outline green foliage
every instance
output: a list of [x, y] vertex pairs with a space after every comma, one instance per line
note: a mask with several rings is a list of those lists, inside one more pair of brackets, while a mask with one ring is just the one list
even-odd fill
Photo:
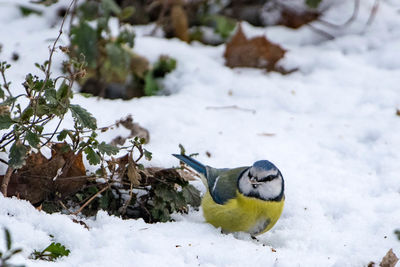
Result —
[[[82, 54], [86, 59], [88, 67], [86, 79], [80, 79], [79, 82], [82, 86], [82, 92], [87, 92], [96, 95], [113, 98], [130, 98], [134, 96], [153, 95], [160, 91], [160, 86], [158, 80], [162, 78], [176, 67], [176, 60], [166, 57], [161, 57], [152, 69], [148, 66], [148, 62], [145, 58], [135, 54], [132, 50], [134, 46], [134, 41], [135, 35], [131, 27], [125, 21], [136, 14], [134, 8], [129, 6], [122, 9], [114, 0], [102, 0], [100, 1], [87, 1], [82, 3], [79, 7], [76, 13], [79, 22], [72, 25], [71, 32], [71, 56], [76, 57]], [[109, 21], [113, 16], [119, 20], [119, 27], [117, 35], [113, 36], [109, 27]], [[89, 25], [89, 21], [94, 22]], [[92, 86], [93, 82], [97, 85]]]
[[94, 151], [92, 147], [89, 146], [84, 149], [84, 150], [87, 159], [91, 165], [96, 165], [100, 163], [101, 162], [101, 158], [99, 154]]
[[399, 240], [400, 242], [400, 230], [396, 230], [395, 233], [397, 236], [397, 237]]
[[211, 25], [214, 29], [215, 33], [219, 34], [223, 40], [226, 40], [232, 33], [235, 28], [237, 23], [234, 19], [221, 15], [213, 14], [215, 15], [207, 15], [204, 20], [206, 25], [207, 24], [211, 24]]
[[31, 257], [35, 260], [55, 261], [57, 259], [64, 256], [68, 256], [70, 254], [70, 250], [66, 249], [67, 248], [63, 245], [59, 243], [52, 242], [49, 246], [44, 249], [45, 250], [39, 251], [35, 250], [31, 255]]
[[25, 265], [15, 265], [8, 262], [13, 256], [23, 251], [21, 250], [23, 249], [12, 249], [12, 242], [11, 235], [8, 229], [6, 228], [4, 228], [4, 232], [6, 245], [6, 251], [0, 251], [0, 266], [3, 267], [22, 267]]
[[83, 128], [88, 128], [93, 130], [97, 129], [97, 124], [96, 119], [92, 116], [93, 115], [86, 110], [78, 105], [72, 105], [71, 103], [70, 108], [73, 118], [74, 118], [76, 123]]
[[14, 122], [11, 118], [9, 113], [5, 113], [7, 114], [1, 114], [0, 117], [0, 130], [2, 130], [10, 128], [14, 123]]
[[322, 1], [323, 0], [305, 0], [306, 5], [310, 7], [311, 8], [317, 8]]
[[146, 73], [145, 78], [145, 85], [144, 89], [145, 95], [150, 96], [155, 95], [160, 89], [159, 84], [158, 86], [157, 79], [159, 78], [163, 78], [167, 74], [174, 70], [176, 67], [176, 60], [167, 56], [161, 56], [152, 69]]
[[18, 169], [22, 167], [25, 163], [25, 161], [27, 154], [28, 150], [26, 146], [21, 143], [20, 141], [15, 141], [17, 142], [14, 142], [10, 149], [9, 160], [8, 165], [14, 169]]
[[19, 6], [20, 12], [21, 12], [23, 16], [28, 16], [32, 14], [41, 15], [42, 15], [42, 12], [39, 10], [37, 10], [33, 8], [21, 5]]
[[92, 68], [96, 67], [96, 63], [98, 52], [97, 46], [98, 36], [96, 29], [92, 28], [87, 22], [81, 21], [78, 25], [74, 25], [71, 29], [70, 33], [71, 35], [71, 43], [74, 47], [76, 55], [84, 54], [88, 67]]
[[152, 201], [147, 200], [146, 204], [151, 216], [147, 219], [151, 222], [155, 222], [159, 221], [164, 222], [171, 220], [171, 214], [175, 212], [187, 212], [188, 205], [199, 207], [201, 200], [199, 191], [182, 178], [176, 171], [171, 169], [169, 170], [163, 170], [157, 173], [155, 173], [151, 188], [149, 192], [149, 196]]
[[107, 144], [104, 142], [103, 142], [98, 145], [98, 149], [101, 154], [106, 154], [110, 156], [112, 155], [116, 155], [119, 151], [119, 148], [112, 145]]

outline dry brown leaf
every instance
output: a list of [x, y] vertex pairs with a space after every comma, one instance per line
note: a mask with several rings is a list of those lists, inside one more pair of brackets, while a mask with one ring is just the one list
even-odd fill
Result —
[[183, 41], [187, 42], [189, 41], [188, 24], [188, 19], [185, 11], [182, 5], [183, 4], [176, 4], [172, 6], [171, 11], [171, 22], [175, 37], [176, 37]]
[[126, 139], [135, 137], [142, 138], [146, 141], [144, 142], [147, 143], [150, 141], [150, 137], [149, 132], [148, 130], [142, 127], [137, 123], [134, 123], [131, 115], [128, 115], [126, 119], [121, 119], [121, 120], [117, 122], [117, 126], [121, 125], [127, 129], [131, 131], [129, 136], [125, 138], [121, 136], [118, 136], [112, 140], [111, 144], [116, 145], [116, 144], [123, 145], [126, 140]]
[[[86, 171], [83, 163], [81, 154], [75, 155], [72, 151], [66, 152], [62, 152], [63, 143], [53, 145], [52, 155], [51, 159], [47, 159], [40, 152], [36, 153], [32, 152], [27, 158], [25, 166], [12, 174], [8, 188], [7, 196], [19, 196], [19, 198], [27, 200], [33, 204], [37, 204], [41, 202], [50, 194], [56, 194], [61, 197], [63, 197], [78, 191], [87, 181]], [[63, 174], [60, 170], [64, 170]]]
[[320, 14], [320, 13], [313, 11], [307, 11], [299, 12], [295, 10], [287, 8], [286, 8], [281, 11], [281, 16], [279, 22], [276, 24], [281, 25], [283, 25], [290, 28], [297, 29], [304, 25], [308, 24], [313, 21], [319, 18]]
[[396, 115], [399, 116], [400, 116], [400, 109], [397, 109], [396, 111]]
[[149, 62], [146, 58], [135, 53], [132, 53], [131, 56], [131, 60], [130, 67], [133, 73], [139, 77], [142, 78], [144, 78], [146, 72], [149, 70], [150, 66]]
[[381, 267], [395, 267], [397, 262], [399, 260], [395, 254], [394, 254], [392, 249], [391, 248], [383, 258], [380, 264], [378, 265]]
[[141, 177], [136, 167], [136, 163], [135, 162], [132, 158], [132, 154], [130, 154], [128, 160], [127, 175], [131, 183], [134, 187], [136, 187], [140, 185]]
[[280, 46], [269, 41], [266, 37], [262, 36], [256, 37], [251, 39], [247, 39], [240, 24], [239, 25], [238, 30], [229, 43], [227, 43], [224, 55], [226, 61], [226, 65], [230, 67], [245, 67], [264, 68], [270, 71], [283, 71], [276, 67], [276, 64], [284, 55], [286, 51]]

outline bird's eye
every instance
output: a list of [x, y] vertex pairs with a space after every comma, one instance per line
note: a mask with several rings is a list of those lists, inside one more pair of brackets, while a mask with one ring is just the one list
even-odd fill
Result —
[[264, 177], [261, 179], [259, 180], [263, 182], [268, 182], [273, 180], [277, 178], [279, 176], [275, 175], [270, 175], [265, 177]]

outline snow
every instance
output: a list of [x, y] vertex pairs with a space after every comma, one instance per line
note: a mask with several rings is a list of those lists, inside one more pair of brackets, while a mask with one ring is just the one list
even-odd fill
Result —
[[[127, 101], [86, 98], [76, 95], [72, 102], [82, 105], [98, 118], [98, 126], [106, 126], [131, 113], [135, 121], [149, 130], [151, 140], [146, 148], [153, 152], [154, 159], [146, 166], [176, 166], [179, 162], [170, 154], [179, 152], [178, 144], [183, 144], [187, 151], [200, 153], [198, 160], [215, 167], [233, 167], [253, 164], [255, 160], [268, 159], [280, 169], [285, 179], [286, 201], [282, 217], [272, 230], [258, 237], [259, 243], [244, 234], [224, 234], [205, 222], [200, 211], [193, 211], [186, 215], [175, 215], [176, 222], [148, 224], [141, 220], [122, 220], [100, 211], [95, 218], [80, 218], [89, 226], [89, 230], [71, 220], [70, 216], [59, 214], [50, 215], [36, 210], [26, 201], [0, 197], [0, 225], [8, 228], [11, 232], [15, 247], [23, 247], [23, 253], [13, 258], [13, 263], [23, 263], [30, 266], [280, 266], [365, 266], [370, 261], [378, 262], [391, 247], [399, 257], [400, 243], [392, 233], [400, 227], [400, 137], [400, 118], [394, 114], [400, 106], [400, 15], [394, 1], [381, 1], [375, 21], [366, 29], [365, 24], [374, 1], [362, 0], [357, 20], [350, 27], [339, 30], [325, 29], [338, 37], [333, 40], [327, 40], [307, 27], [295, 30], [278, 27], [256, 28], [244, 23], [243, 27], [249, 37], [264, 34], [288, 50], [282, 64], [286, 69], [298, 68], [297, 72], [285, 76], [254, 69], [230, 69], [224, 66], [224, 46], [208, 47], [197, 43], [189, 45], [175, 39], [167, 40], [137, 34], [134, 51], [144, 55], [153, 63], [161, 54], [166, 54], [178, 60], [177, 69], [166, 77], [163, 83], [170, 95], [140, 98]], [[3, 46], [0, 58], [13, 64], [8, 74], [14, 93], [22, 89], [20, 85], [27, 73], [35, 71], [33, 62], [43, 62], [48, 56], [48, 47], [57, 35], [58, 27], [53, 13], [46, 10], [43, 16], [22, 17], [15, 6], [16, 1], [0, 1], [0, 42]], [[28, 259], [30, 252], [47, 247], [53, 241], [60, 242], [71, 250], [71, 254], [53, 263]], [[324, 15], [326, 20], [342, 22], [349, 16], [354, 1], [337, 1]], [[126, 131], [120, 128], [101, 136], [106, 142], [119, 134], [126, 135]], [[20, 54], [20, 59], [13, 63], [10, 55], [15, 51]], [[59, 67], [63, 57], [56, 53], [54, 65]], [[72, 126], [70, 117], [62, 127]], [[0, 235], [0, 250], [4, 250], [4, 245]], [[60, 44], [67, 44], [67, 39], [63, 37]], [[226, 108], [232, 105], [243, 109]], [[60, 73], [60, 69], [54, 69], [54, 74]]]

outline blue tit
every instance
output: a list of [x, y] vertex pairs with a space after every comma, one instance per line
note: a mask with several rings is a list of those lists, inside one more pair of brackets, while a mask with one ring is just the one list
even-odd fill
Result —
[[202, 200], [202, 207], [204, 216], [206, 221], [216, 227], [220, 227], [225, 232], [246, 232], [254, 236], [260, 234], [264, 233], [272, 228], [278, 220], [283, 210], [285, 197], [284, 194], [284, 180], [280, 171], [275, 165], [266, 160], [262, 160], [255, 162], [252, 166], [240, 167], [231, 169], [227, 168], [219, 169], [204, 165], [196, 160], [188, 156], [174, 154], [174, 156], [188, 165], [201, 174], [202, 179], [207, 188], [207, 191]]

